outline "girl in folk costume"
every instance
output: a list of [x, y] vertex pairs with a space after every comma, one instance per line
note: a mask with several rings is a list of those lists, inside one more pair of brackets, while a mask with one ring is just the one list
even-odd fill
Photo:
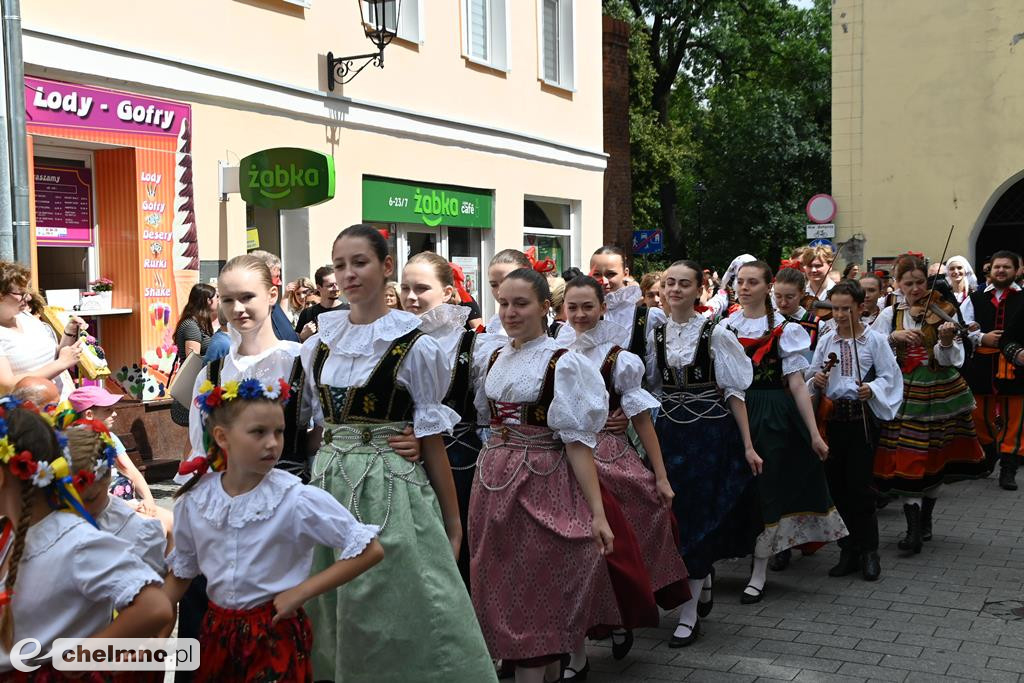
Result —
[[[339, 233], [331, 253], [337, 279], [352, 308], [322, 317], [319, 332], [305, 342], [301, 355], [305, 374], [302, 423], [312, 417], [322, 435], [312, 469], [312, 484], [331, 493], [362, 522], [380, 524], [380, 540], [389, 560], [341, 588], [324, 594], [311, 603], [310, 612], [315, 630], [314, 665], [317, 680], [406, 682], [412, 671], [422, 681], [489, 681], [496, 676], [456, 562], [463, 534], [455, 488], [441, 433], [450, 432], [461, 417], [443, 403], [452, 376], [448, 357], [434, 339], [418, 330], [420, 319], [411, 313], [387, 308], [384, 287], [394, 268], [385, 239], [370, 225], [354, 225]], [[390, 446], [387, 437], [399, 434], [410, 422], [422, 444], [423, 462], [409, 463]], [[333, 551], [322, 547], [314, 553], [314, 571], [334, 563]]]
[[800, 258], [807, 281], [805, 293], [820, 301], [826, 300], [828, 291], [836, 284], [828, 277], [835, 254], [830, 246], [818, 246], [816, 247], [809, 247], [800, 254]]
[[884, 282], [882, 278], [876, 274], [871, 273], [860, 276], [858, 283], [864, 294], [864, 301], [861, 306], [860, 315], [860, 322], [869, 328], [874, 323], [881, 311], [879, 303], [883, 295]]
[[[532, 269], [532, 264], [523, 252], [515, 249], [505, 249], [495, 254], [490, 261], [487, 272], [489, 284], [493, 299], [497, 301], [499, 285], [510, 272], [522, 268]], [[508, 336], [503, 327], [499, 314], [495, 313], [488, 322], [485, 329], [486, 332], [506, 337]]]
[[739, 309], [739, 305], [735, 298], [735, 284], [738, 271], [744, 264], [755, 261], [756, 257], [749, 254], [741, 254], [732, 261], [722, 277], [719, 290], [702, 305], [698, 303], [698, 311], [704, 315], [719, 320], [727, 316]]
[[802, 328], [787, 321], [772, 309], [769, 293], [772, 273], [767, 264], [757, 261], [743, 265], [736, 277], [741, 309], [720, 323], [738, 336], [753, 364], [754, 379], [745, 397], [754, 448], [764, 462], [763, 472], [757, 479], [765, 530], [757, 540], [751, 579], [740, 600], [746, 604], [759, 602], [763, 596], [768, 557], [803, 544], [828, 543], [847, 535], [847, 530], [830, 497], [822, 461], [828, 456], [828, 447], [816, 429], [814, 412], [802, 374], [809, 364], [805, 356], [810, 340]]
[[931, 538], [931, 517], [940, 484], [985, 476], [986, 464], [972, 417], [976, 402], [957, 368], [965, 361], [965, 350], [953, 323], [943, 322], [924, 309], [925, 302], [933, 293], [928, 290], [925, 265], [916, 255], [906, 254], [897, 259], [895, 276], [904, 301], [883, 311], [872, 328], [888, 338], [903, 372], [904, 400], [894, 420], [883, 424], [874, 463], [875, 485], [883, 492], [894, 492], [904, 495], [904, 511], [907, 521], [907, 534], [897, 543], [900, 549], [920, 553], [923, 541]]
[[[688, 599], [690, 592], [685, 582], [686, 568], [678, 554], [671, 505], [674, 494], [668, 479], [650, 413], [659, 403], [651, 394], [641, 388], [645, 373], [643, 360], [617, 345], [623, 330], [613, 322], [600, 319], [605, 311], [603, 287], [595, 280], [584, 275], [566, 284], [565, 309], [577, 336], [570, 349], [583, 355], [600, 371], [608, 393], [610, 411], [621, 408], [625, 416], [631, 420], [646, 451], [653, 472], [646, 467], [624, 434], [604, 430], [598, 434], [594, 457], [600, 481], [616, 499], [639, 540], [640, 552], [659, 606], [666, 610], [674, 609]], [[613, 631], [613, 657], [623, 659], [633, 644], [632, 630]], [[584, 660], [580, 651], [574, 657], [581, 666]]]
[[[810, 338], [810, 346], [806, 355], [809, 362], [817, 343], [819, 333], [828, 328], [827, 321], [821, 321], [817, 315], [818, 309], [809, 310], [801, 304], [804, 299], [807, 279], [799, 267], [799, 261], [783, 261], [776, 276], [772, 290], [774, 303], [777, 309], [788, 321], [796, 324], [803, 328]], [[814, 304], [814, 297], [806, 297], [809, 303]]]
[[[480, 455], [470, 508], [470, 537], [473, 602], [492, 656], [515, 664], [518, 683], [558, 680], [561, 655], [578, 651], [590, 626], [617, 623], [619, 614], [608, 616], [607, 607], [615, 601], [604, 555], [612, 552], [613, 537], [592, 458], [597, 435], [607, 420], [607, 395], [599, 371], [583, 356], [564, 349], [544, 333], [550, 298], [545, 278], [531, 269], [519, 269], [505, 276], [498, 289], [500, 321], [512, 338], [496, 352], [484, 350], [473, 357], [482, 381], [475, 394], [479, 410], [491, 412], [492, 435]], [[587, 665], [574, 671], [579, 679], [586, 675]]]
[[663, 447], [668, 480], [676, 494], [672, 505], [680, 530], [679, 550], [690, 572], [691, 599], [682, 607], [669, 647], [682, 647], [692, 644], [700, 633], [699, 617], [708, 616], [713, 606], [714, 563], [721, 559], [753, 555], [758, 536], [763, 530], [755, 480], [764, 465], [753, 444], [743, 395], [753, 379], [752, 367], [737, 337], [696, 311], [701, 289], [701, 266], [691, 261], [677, 261], [666, 270], [663, 279], [663, 295], [671, 308], [667, 324], [651, 331], [648, 346], [647, 378], [652, 389], [661, 395], [661, 405], [656, 426], [658, 439]]
[[477, 349], [489, 345], [492, 349], [504, 342], [504, 338], [488, 334], [478, 334], [465, 328], [470, 309], [464, 306], [441, 303], [449, 300], [454, 286], [453, 271], [447, 261], [433, 252], [421, 252], [410, 259], [402, 273], [401, 293], [404, 309], [420, 317], [420, 330], [437, 341], [446, 357], [451, 373], [443, 402], [458, 413], [461, 419], [451, 434], [444, 434], [445, 447], [452, 471], [463, 531], [463, 537], [458, 556], [459, 570], [465, 583], [469, 585], [468, 510], [476, 463], [482, 444], [478, 432], [477, 412], [474, 402], [475, 379], [472, 360]]
[[604, 286], [606, 312], [603, 318], [618, 325], [625, 330], [618, 343], [621, 347], [642, 358], [644, 357], [647, 331], [665, 322], [665, 316], [663, 310], [656, 308], [649, 308], [641, 302], [643, 295], [639, 286], [634, 285], [626, 286], [625, 280], [629, 275], [624, 253], [620, 248], [612, 246], [603, 246], [592, 254], [590, 263], [591, 275]]
[[892, 420], [902, 401], [903, 391], [902, 374], [884, 337], [866, 327], [860, 319], [863, 291], [853, 280], [842, 281], [830, 290], [829, 297], [836, 327], [822, 335], [810, 367], [805, 371], [810, 392], [821, 395], [828, 416], [825, 422], [830, 448], [826, 469], [831, 493], [850, 532], [849, 536], [838, 541], [841, 551], [839, 563], [828, 572], [830, 576], [838, 577], [861, 571], [865, 580], [872, 581], [879, 579], [881, 569], [878, 554], [878, 531], [875, 496], [872, 486], [872, 472], [878, 432], [878, 420]]
[[[160, 589], [161, 579], [124, 540], [97, 529], [82, 504], [80, 493], [110, 468], [110, 459], [81, 451], [76, 459], [58, 443], [64, 440], [34, 408], [11, 397], [0, 398], [0, 513], [3, 517], [0, 546], [6, 576], [0, 598], [0, 677], [4, 680], [60, 681], [71, 680], [47, 664], [31, 673], [15, 672], [10, 656], [12, 645], [30, 637], [40, 642], [37, 653], [50, 653], [55, 639], [81, 637], [102, 638], [155, 637], [173, 622], [172, 607]], [[96, 681], [111, 680], [109, 675], [94, 671], [74, 680]], [[110, 620], [116, 609], [119, 618]]]
[[952, 256], [946, 262], [946, 275], [958, 305], [963, 304], [978, 287], [977, 277], [969, 261], [964, 256]]

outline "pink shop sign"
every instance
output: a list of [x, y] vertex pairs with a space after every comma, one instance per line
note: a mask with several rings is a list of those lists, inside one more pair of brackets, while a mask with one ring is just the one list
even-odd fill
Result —
[[25, 77], [26, 116], [29, 124], [148, 134], [176, 136], [181, 128], [181, 122], [190, 118], [190, 106], [186, 104], [114, 90], [73, 84], [30, 77]]

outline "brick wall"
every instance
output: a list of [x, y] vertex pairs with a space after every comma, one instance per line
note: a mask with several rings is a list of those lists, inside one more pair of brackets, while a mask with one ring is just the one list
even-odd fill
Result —
[[630, 29], [628, 23], [605, 16], [603, 20], [603, 68], [604, 150], [609, 155], [607, 168], [604, 175], [604, 211], [603, 244], [621, 246], [630, 256], [633, 228], [631, 219], [632, 201], [630, 144], [629, 139], [629, 74], [628, 51]]

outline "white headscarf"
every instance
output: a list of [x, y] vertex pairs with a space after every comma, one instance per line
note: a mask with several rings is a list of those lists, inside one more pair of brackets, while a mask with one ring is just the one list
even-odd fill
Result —
[[720, 284], [721, 288], [726, 289], [731, 287], [741, 267], [746, 264], [758, 260], [750, 254], [742, 254], [733, 260], [723, 276]]
[[976, 275], [969, 261], [964, 256], [951, 256], [946, 262], [947, 276], [951, 286], [954, 285], [948, 275], [948, 270], [951, 265], [956, 264], [962, 266], [965, 272], [965, 277], [968, 287], [968, 293], [976, 291], [978, 287], [978, 283]]

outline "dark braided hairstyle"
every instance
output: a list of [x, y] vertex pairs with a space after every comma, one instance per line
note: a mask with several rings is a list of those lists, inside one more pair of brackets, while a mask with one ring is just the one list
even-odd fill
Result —
[[[9, 652], [13, 645], [14, 622], [11, 601], [17, 581], [19, 566], [24, 550], [27, 533], [31, 524], [33, 508], [38, 496], [45, 496], [44, 491], [36, 487], [33, 482], [15, 478], [20, 488], [20, 513], [15, 523], [14, 538], [4, 589], [6, 603], [0, 616], [0, 643]], [[6, 437], [16, 452], [29, 451], [37, 462], [41, 461], [52, 462], [60, 456], [61, 452], [54, 430], [38, 413], [27, 407], [8, 408], [5, 418], [8, 430]], [[90, 468], [94, 462], [91, 458], [88, 463], [69, 463], [71, 471], [83, 468]], [[14, 477], [8, 468], [7, 476]]]
[[[759, 270], [762, 278], [766, 284], [771, 284], [773, 280], [773, 273], [771, 267], [763, 261], [757, 260], [746, 263], [740, 267], [739, 271], [749, 268], [753, 268]], [[771, 333], [775, 327], [775, 318], [770, 289], [765, 294], [765, 308], [768, 319], [768, 328], [767, 333]]]

